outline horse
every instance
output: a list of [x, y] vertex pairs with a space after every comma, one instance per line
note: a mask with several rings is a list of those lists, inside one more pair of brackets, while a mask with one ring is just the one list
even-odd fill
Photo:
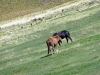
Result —
[[[72, 43], [72, 37], [71, 39], [69, 31], [65, 30], [62, 30], [64, 31], [54, 33], [53, 36], [60, 36], [63, 40], [65, 37], [68, 44], [68, 39], [70, 39]], [[59, 46], [60, 44], [60, 42], [58, 41]]]
[[61, 37], [57, 36], [52, 36], [52, 37], [47, 39], [46, 42], [48, 49], [48, 56], [51, 51], [50, 46], [51, 46], [53, 51], [52, 54], [53, 54], [55, 46], [56, 48], [56, 52], [54, 52], [58, 54], [59, 50], [58, 49], [58, 40], [61, 44], [62, 42], [62, 41]]

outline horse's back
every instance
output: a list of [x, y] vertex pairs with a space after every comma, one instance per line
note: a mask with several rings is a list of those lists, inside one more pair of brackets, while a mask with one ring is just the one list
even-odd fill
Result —
[[59, 40], [59, 36], [54, 36], [52, 37], [47, 39], [46, 43], [50, 43], [57, 44]]
[[60, 32], [66, 36], [70, 36], [70, 35], [69, 31], [65, 30], [64, 30]]

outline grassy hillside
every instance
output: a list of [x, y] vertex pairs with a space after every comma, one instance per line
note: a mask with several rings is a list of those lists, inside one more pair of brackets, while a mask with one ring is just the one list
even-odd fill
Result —
[[54, 7], [58, 5], [60, 5], [66, 2], [70, 2], [68, 3], [76, 1], [74, 0], [69, 0], [71, 1], [67, 0], [0, 0], [0, 23], [2, 21], [9, 20], [10, 18], [10, 20], [14, 18], [23, 16], [29, 14], [40, 12], [41, 12], [47, 9]]
[[[22, 28], [21, 28], [18, 26], [13, 27], [9, 29], [2, 30], [0, 33], [0, 75], [100, 75], [100, 46], [100, 5], [95, 5], [97, 6], [90, 7], [86, 9], [77, 11], [76, 10], [70, 11], [65, 12], [64, 15], [61, 15], [57, 17], [50, 19], [34, 25], [33, 26], [29, 25], [25, 26]], [[69, 42], [67, 45], [65, 38], [63, 41], [62, 46], [59, 46], [59, 50], [60, 52], [59, 54], [55, 54], [51, 56], [46, 56], [47, 54], [47, 49], [46, 44], [45, 42], [48, 37], [51, 37], [54, 32], [57, 32], [65, 29], [68, 30], [70, 33], [73, 40], [73, 42]]]

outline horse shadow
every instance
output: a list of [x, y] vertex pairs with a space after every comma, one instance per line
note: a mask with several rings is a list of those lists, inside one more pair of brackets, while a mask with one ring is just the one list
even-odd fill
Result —
[[53, 54], [49, 54], [47, 55], [46, 55], [40, 58], [40, 59], [48, 57], [52, 55]]

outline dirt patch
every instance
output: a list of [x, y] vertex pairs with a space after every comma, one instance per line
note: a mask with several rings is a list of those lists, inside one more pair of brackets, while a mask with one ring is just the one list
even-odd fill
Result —
[[[99, 0], [90, 0], [92, 1], [84, 0], [85, 1], [82, 0], [81, 1], [73, 3], [69, 5], [57, 8], [58, 9], [52, 9], [46, 11], [46, 12], [33, 16], [33, 15], [22, 17], [24, 18], [14, 19], [16, 20], [11, 20], [10, 22], [0, 25], [0, 29], [6, 28], [14, 25], [19, 25], [24, 24], [30, 22], [34, 19], [45, 18], [43, 17], [47, 18], [51, 16], [53, 14], [58, 13], [62, 13], [64, 10], [71, 9], [73, 10], [74, 8], [81, 4], [80, 8], [85, 6], [89, 6], [96, 3], [100, 2]], [[46, 4], [47, 2], [48, 1], [50, 0], [46, 0]]]

